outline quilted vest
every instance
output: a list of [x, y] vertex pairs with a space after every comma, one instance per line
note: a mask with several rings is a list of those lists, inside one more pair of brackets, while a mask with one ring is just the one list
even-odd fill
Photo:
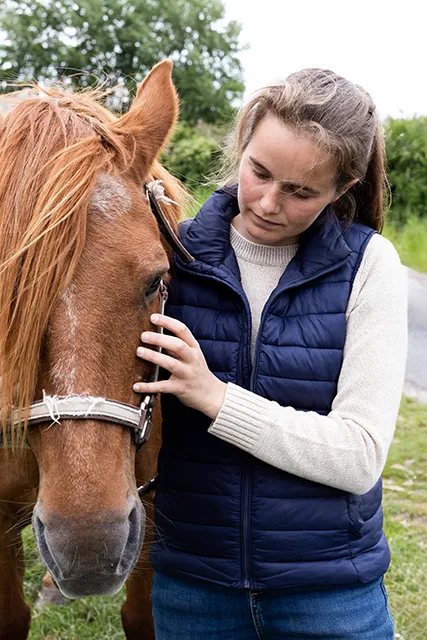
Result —
[[[294, 476], [269, 465], [234, 446], [208, 433], [210, 418], [181, 404], [175, 396], [162, 396], [163, 444], [159, 459], [159, 485], [156, 497], [156, 539], [150, 556], [155, 570], [172, 576], [201, 579], [228, 586], [258, 590], [275, 588], [343, 585], [370, 581], [384, 574], [389, 564], [389, 549], [382, 530], [381, 480], [366, 495], [356, 495]], [[182, 223], [182, 241], [196, 260], [189, 265], [174, 259], [167, 313], [185, 323], [199, 342], [211, 371], [223, 381], [235, 383], [281, 405], [328, 415], [337, 389], [346, 335], [346, 310], [353, 283], [366, 246], [374, 231], [358, 223], [342, 229], [332, 211], [324, 215], [302, 235], [300, 247], [264, 306], [252, 367], [250, 351], [251, 323], [249, 304], [241, 286], [238, 265], [229, 241], [230, 221], [239, 212], [235, 191], [223, 189], [215, 192], [192, 221]]]

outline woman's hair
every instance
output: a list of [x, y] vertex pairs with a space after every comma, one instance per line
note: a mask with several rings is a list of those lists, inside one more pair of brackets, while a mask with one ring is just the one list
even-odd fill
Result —
[[339, 219], [347, 223], [358, 221], [377, 230], [382, 230], [384, 214], [384, 201], [388, 191], [385, 163], [385, 152], [382, 126], [375, 105], [370, 96], [364, 89], [329, 70], [310, 68], [292, 74], [279, 84], [265, 87], [256, 93], [238, 115], [235, 126], [228, 140], [225, 151], [225, 159], [221, 175], [223, 184], [230, 184], [237, 181], [238, 169], [241, 157], [260, 121], [267, 115], [274, 115], [297, 133], [312, 138], [333, 162], [336, 169], [336, 181], [338, 192], [354, 179], [358, 181], [332, 205]]

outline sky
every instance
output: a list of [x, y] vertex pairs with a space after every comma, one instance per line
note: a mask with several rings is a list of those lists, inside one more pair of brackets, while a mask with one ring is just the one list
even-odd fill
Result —
[[223, 0], [226, 20], [236, 20], [242, 24], [241, 43], [248, 46], [240, 55], [243, 66], [247, 97], [255, 90], [292, 72], [307, 67], [321, 67], [330, 69], [363, 86], [371, 95], [377, 105], [381, 117], [409, 117], [427, 114], [427, 0]]
[[241, 42], [250, 46], [240, 56], [243, 64], [246, 97], [255, 90], [300, 69], [307, 67], [319, 67], [331, 69], [365, 88], [371, 95], [378, 108], [381, 117], [411, 117], [415, 115], [427, 115], [427, 0], [290, 0], [223, 0], [226, 11], [226, 20], [238, 20], [243, 25]]

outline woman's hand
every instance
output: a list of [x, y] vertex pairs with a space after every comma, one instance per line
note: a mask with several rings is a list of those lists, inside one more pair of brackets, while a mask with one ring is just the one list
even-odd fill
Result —
[[141, 336], [141, 342], [167, 350], [168, 354], [141, 347], [137, 348], [137, 356], [155, 364], [169, 371], [171, 375], [168, 380], [148, 383], [142, 382], [135, 383], [133, 387], [134, 391], [141, 394], [150, 393], [171, 393], [177, 396], [182, 403], [205, 414], [211, 418], [215, 419], [223, 403], [226, 389], [226, 383], [222, 382], [209, 370], [199, 344], [185, 324], [166, 315], [153, 314], [150, 321], [157, 326], [168, 330], [176, 335], [171, 336], [153, 332], [143, 332]]

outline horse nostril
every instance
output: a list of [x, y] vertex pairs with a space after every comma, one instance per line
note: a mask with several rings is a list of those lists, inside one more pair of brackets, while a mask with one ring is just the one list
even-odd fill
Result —
[[140, 504], [136, 503], [131, 510], [128, 517], [129, 525], [129, 541], [134, 540], [137, 536], [139, 537], [141, 530], [141, 509]]
[[34, 531], [34, 532], [38, 538], [44, 537], [45, 527], [44, 523], [42, 521], [35, 511], [34, 510], [32, 522]]
[[37, 508], [35, 508], [33, 513], [32, 524], [36, 540], [42, 557], [47, 567], [51, 573], [57, 572], [62, 578], [62, 574], [58, 567], [56, 562], [53, 557], [48, 545], [46, 533], [46, 526], [40, 517], [39, 517]]

